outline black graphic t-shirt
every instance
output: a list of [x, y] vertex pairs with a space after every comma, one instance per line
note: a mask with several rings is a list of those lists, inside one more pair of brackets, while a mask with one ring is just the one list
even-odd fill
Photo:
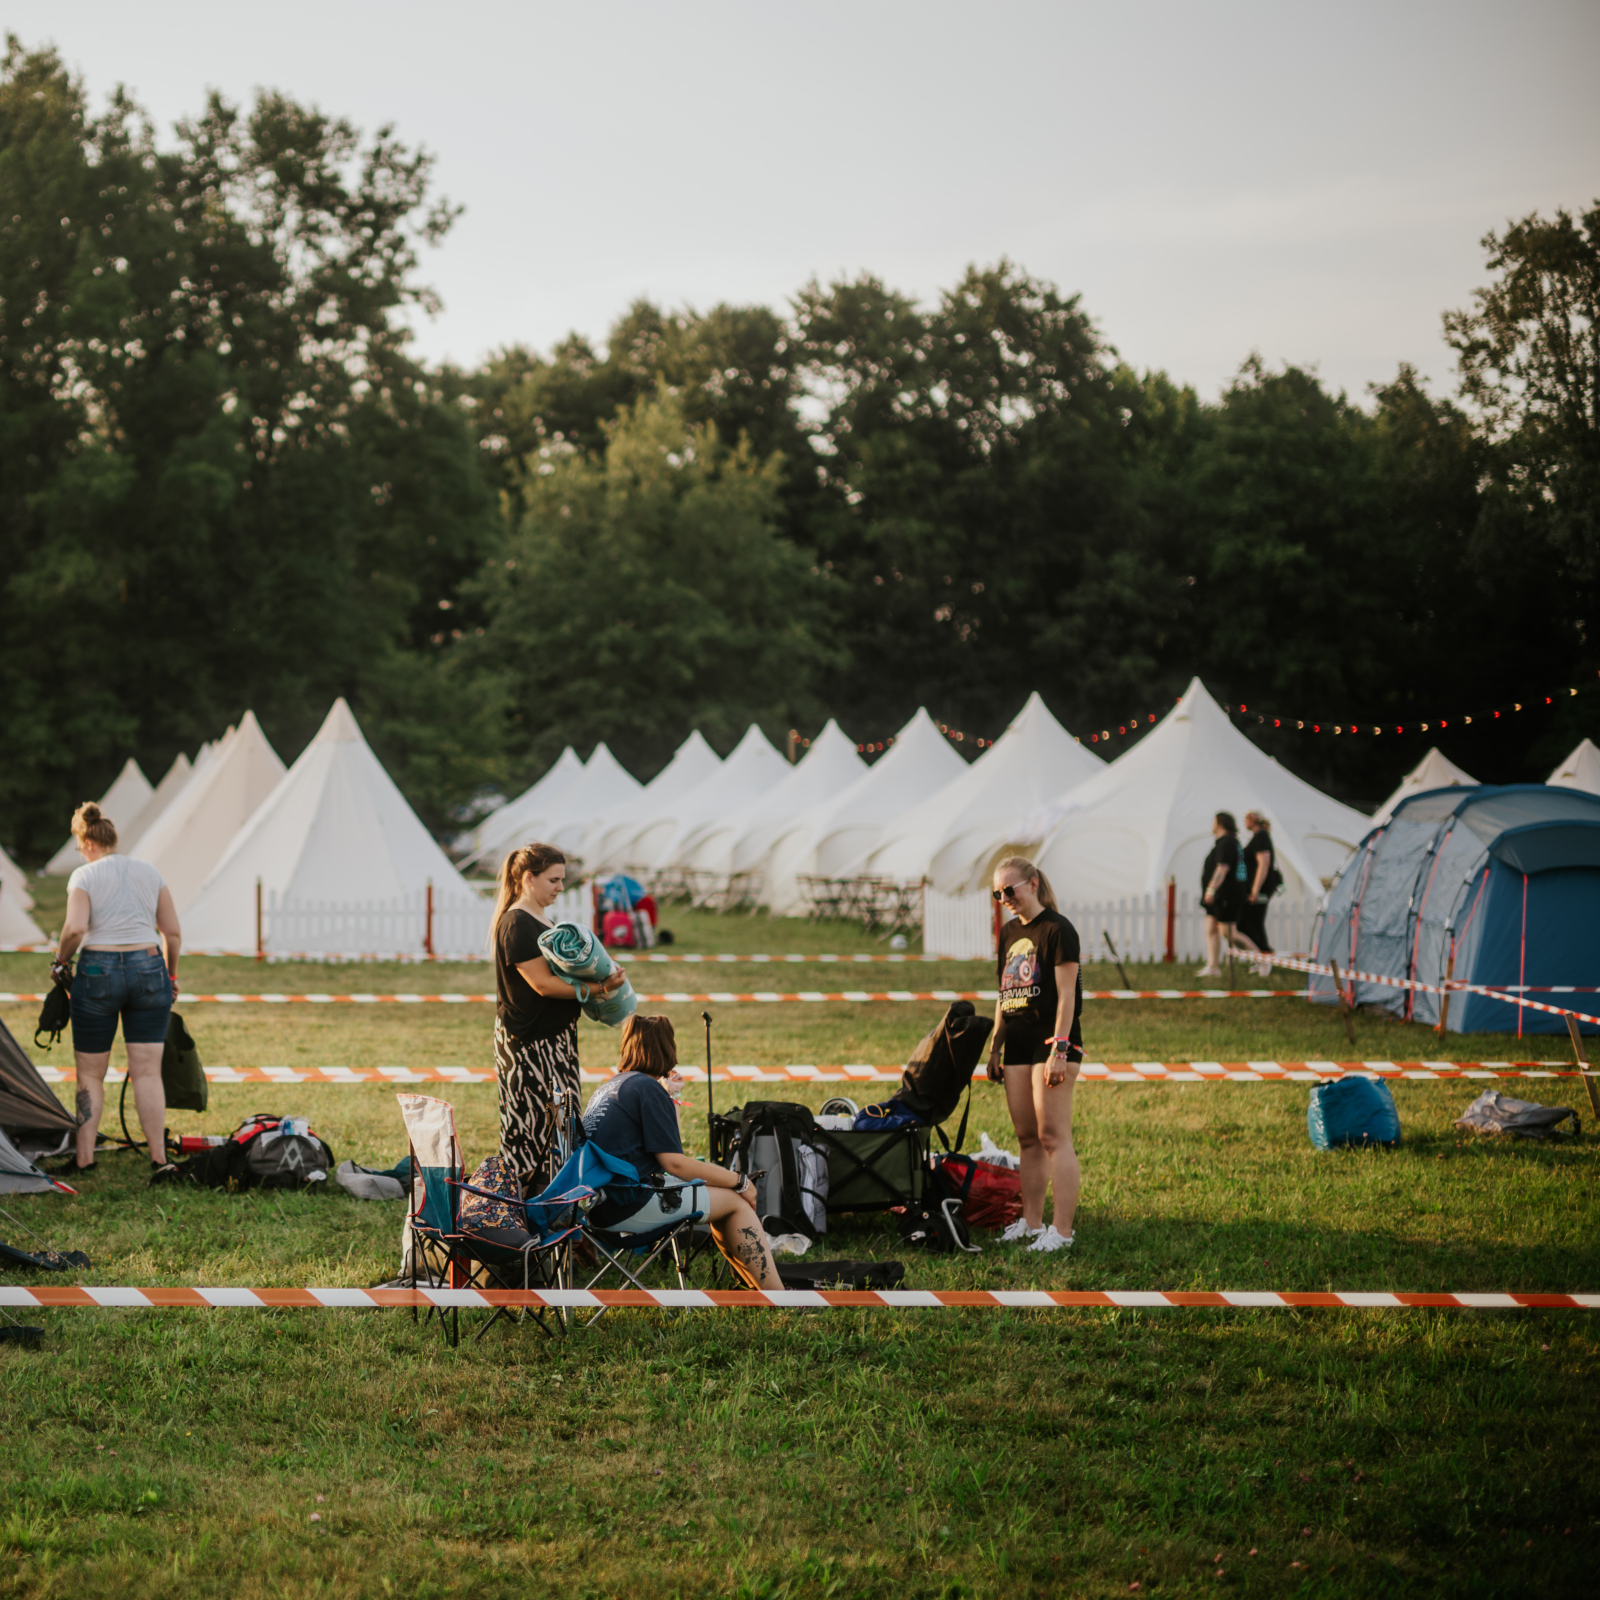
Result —
[[575, 999], [542, 997], [530, 986], [517, 969], [520, 964], [542, 956], [537, 939], [549, 926], [521, 909], [511, 909], [503, 916], [496, 931], [495, 952], [498, 1018], [512, 1037], [528, 1042], [553, 1038], [576, 1025], [583, 1009]]
[[1236, 874], [1241, 851], [1235, 834], [1224, 834], [1215, 841], [1203, 864], [1201, 878], [1201, 897], [1210, 891], [1211, 881], [1217, 867], [1221, 864], [1227, 868], [1226, 876], [1216, 892], [1217, 898], [1231, 902], [1243, 898], [1243, 886], [1236, 884]]
[[[1041, 1041], [1055, 1034], [1058, 1000], [1055, 968], [1061, 964], [1081, 962], [1079, 934], [1071, 922], [1058, 912], [1046, 908], [1030, 923], [1014, 917], [1001, 928], [997, 963], [1001, 1012], [1008, 1040], [1028, 1039]], [[1081, 1049], [1082, 977], [1080, 964], [1070, 1031], [1071, 1043]]]
[[1254, 886], [1260, 857], [1265, 855], [1271, 858], [1267, 873], [1262, 885], [1261, 895], [1268, 898], [1281, 885], [1282, 876], [1278, 869], [1270, 833], [1264, 830], [1256, 830], [1242, 850], [1248, 869], [1243, 887], [1245, 895], [1249, 896]]

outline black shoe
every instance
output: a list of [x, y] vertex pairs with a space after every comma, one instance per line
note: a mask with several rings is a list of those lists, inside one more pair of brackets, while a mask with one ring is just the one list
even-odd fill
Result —
[[181, 1180], [184, 1175], [175, 1163], [167, 1162], [153, 1167], [149, 1182], [150, 1186], [170, 1184]]

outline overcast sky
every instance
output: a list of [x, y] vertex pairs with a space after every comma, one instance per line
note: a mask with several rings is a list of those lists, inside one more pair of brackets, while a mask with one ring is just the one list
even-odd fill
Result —
[[1600, 198], [1600, 5], [1594, 0], [1357, 0], [1296, 4], [880, 0], [435, 3], [431, 0], [280, 0], [252, 6], [173, 0], [0, 0], [0, 19], [29, 46], [53, 41], [99, 103], [120, 80], [164, 127], [199, 108], [208, 87], [240, 100], [269, 85], [371, 128], [387, 121], [437, 155], [437, 187], [467, 209], [446, 243], [423, 258], [445, 310], [418, 330], [423, 355], [469, 363], [506, 342], [545, 347], [572, 328], [597, 339], [633, 297], [704, 307], [721, 300], [782, 305], [804, 280], [868, 272], [928, 299], [971, 263], [1010, 259], [1076, 294], [1123, 356], [1215, 393], [1249, 353], [1310, 365], [1356, 398], [1406, 360], [1446, 386], [1453, 372], [1438, 320], [1484, 280], [1480, 237], [1511, 217]]

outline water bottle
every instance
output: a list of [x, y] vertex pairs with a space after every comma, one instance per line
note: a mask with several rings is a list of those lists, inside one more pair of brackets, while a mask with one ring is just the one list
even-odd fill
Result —
[[219, 1147], [227, 1143], [227, 1136], [217, 1135], [183, 1135], [177, 1141], [180, 1152], [187, 1154], [196, 1153], [212, 1148]]
[[308, 1119], [302, 1116], [291, 1116], [283, 1118], [280, 1122], [278, 1132], [282, 1137], [297, 1136], [307, 1136], [310, 1132]]

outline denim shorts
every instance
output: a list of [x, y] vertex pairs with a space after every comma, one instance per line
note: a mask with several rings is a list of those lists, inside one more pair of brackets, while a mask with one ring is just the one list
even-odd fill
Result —
[[104, 1054], [112, 1048], [120, 1016], [125, 1044], [164, 1044], [173, 1000], [172, 985], [163, 956], [159, 952], [86, 950], [81, 953], [71, 989], [73, 1049], [84, 1054]]
[[619, 1234], [644, 1234], [672, 1224], [689, 1220], [704, 1221], [708, 1210], [707, 1184], [697, 1181], [680, 1184], [673, 1183], [651, 1192], [640, 1206], [616, 1220], [595, 1223], [601, 1232]]

